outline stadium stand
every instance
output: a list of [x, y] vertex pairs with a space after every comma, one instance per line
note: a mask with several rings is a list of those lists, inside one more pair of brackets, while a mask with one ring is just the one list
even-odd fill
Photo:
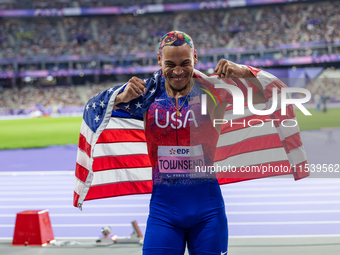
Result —
[[32, 105], [40, 105], [43, 107], [52, 107], [77, 106], [85, 104], [81, 100], [74, 86], [67, 87], [63, 86], [48, 88], [26, 86], [22, 88], [2, 89], [0, 93], [0, 103], [1, 107], [6, 108], [10, 108], [23, 109], [32, 107]]
[[285, 44], [326, 41], [327, 42], [340, 41], [340, 33], [337, 27], [340, 21], [339, 1], [318, 2], [312, 5], [304, 3], [286, 5], [207, 11], [197, 11], [194, 16], [191, 12], [152, 14], [135, 16], [127, 15], [100, 17], [29, 18], [25, 19], [11, 18], [1, 20], [1, 45], [3, 58], [41, 56], [85, 55], [149, 52], [155, 52], [155, 44], [165, 32], [174, 29], [180, 29], [191, 35], [194, 39], [198, 49], [253, 47], [259, 46], [268, 47]]
[[[98, 7], [121, 6], [145, 5], [169, 3], [169, 4], [182, 3], [182, 0], [141, 0], [143, 1], [137, 0], [78, 0], [74, 1], [68, 0], [46, 1], [42, 0], [10, 0], [6, 1], [7, 0], [0, 2], [0, 9], [24, 9], [55, 8], [60, 9], [64, 8], [81, 7], [89, 8], [90, 7]], [[202, 0], [190, 0], [190, 2], [202, 2]], [[205, 0], [205, 2], [209, 2], [214, 0]]]

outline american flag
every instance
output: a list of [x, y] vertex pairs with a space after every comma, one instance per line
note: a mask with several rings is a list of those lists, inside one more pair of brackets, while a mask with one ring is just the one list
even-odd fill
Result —
[[[152, 170], [148, 155], [142, 115], [153, 101], [157, 90], [161, 83], [162, 71], [155, 72], [152, 78], [145, 80], [147, 92], [131, 102], [119, 105], [120, 109], [113, 112], [114, 98], [125, 88], [126, 84], [106, 90], [92, 98], [85, 107], [80, 133], [76, 167], [75, 171], [74, 206], [82, 209], [83, 201], [125, 195], [151, 193], [152, 189]], [[238, 123], [255, 119], [262, 122], [249, 125], [224, 125], [219, 138], [215, 155], [215, 165], [234, 166], [237, 170], [233, 172], [221, 172], [217, 174], [218, 182], [222, 184], [264, 177], [286, 174], [293, 174], [295, 181], [310, 175], [306, 169], [307, 159], [301, 138], [298, 126], [288, 128], [282, 125], [282, 120], [296, 120], [293, 105], [287, 105], [287, 115], [281, 115], [280, 106], [272, 115], [262, 116], [255, 115], [245, 106], [245, 115], [241, 117], [232, 114], [232, 106], [226, 109], [224, 119], [232, 120]], [[262, 109], [271, 109], [273, 88], [277, 88], [278, 94], [285, 85], [273, 75], [255, 68], [247, 67], [259, 80], [263, 89], [266, 101]], [[256, 166], [260, 169], [283, 166], [289, 168], [289, 172], [261, 171], [248, 173], [240, 171], [241, 166]], [[222, 81], [212, 77], [208, 77], [195, 69], [195, 77], [208, 88]], [[251, 83], [243, 79], [223, 80], [238, 87], [244, 92], [248, 86], [254, 87]], [[231, 98], [229, 92], [219, 89], [222, 99], [227, 101]], [[261, 127], [251, 127], [263, 123]]]

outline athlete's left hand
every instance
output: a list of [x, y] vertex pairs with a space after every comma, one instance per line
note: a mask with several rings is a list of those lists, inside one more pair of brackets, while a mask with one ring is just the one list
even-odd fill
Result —
[[254, 76], [248, 68], [242, 66], [232, 62], [225, 59], [221, 59], [218, 63], [214, 70], [217, 74], [219, 78], [254, 78]]

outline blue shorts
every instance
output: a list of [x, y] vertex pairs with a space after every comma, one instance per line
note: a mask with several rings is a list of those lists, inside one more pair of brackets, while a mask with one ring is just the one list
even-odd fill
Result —
[[196, 185], [180, 186], [172, 186], [154, 185], [150, 205], [150, 213], [148, 219], [143, 248], [143, 255], [155, 254], [170, 255], [178, 254], [183, 255], [187, 244], [190, 255], [203, 254], [227, 254], [228, 240], [228, 229], [226, 216], [224, 202], [218, 182], [214, 181]]

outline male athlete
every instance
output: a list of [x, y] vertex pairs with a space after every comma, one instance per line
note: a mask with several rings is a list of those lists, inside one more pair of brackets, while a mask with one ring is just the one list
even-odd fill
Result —
[[[162, 68], [162, 85], [156, 93], [155, 98], [144, 115], [145, 132], [149, 155], [153, 172], [153, 187], [143, 249], [143, 254], [183, 254], [187, 244], [190, 254], [226, 254], [228, 246], [228, 229], [223, 197], [217, 179], [208, 174], [198, 175], [193, 174], [192, 167], [198, 162], [208, 166], [212, 166], [218, 138], [221, 130], [221, 125], [213, 126], [212, 119], [223, 119], [226, 103], [216, 105], [213, 100], [208, 98], [208, 115], [202, 115], [199, 100], [203, 90], [201, 86], [193, 81], [194, 73], [194, 66], [197, 62], [197, 56], [192, 40], [187, 34], [177, 31], [173, 31], [164, 35], [159, 45], [158, 63]], [[118, 95], [115, 100], [115, 108], [124, 109], [119, 106], [146, 94], [145, 81], [133, 76], [129, 81], [123, 92]], [[220, 60], [215, 71], [219, 78], [256, 78], [249, 69], [226, 60]], [[253, 96], [253, 103], [265, 102], [261, 85], [254, 84], [260, 88]]]

